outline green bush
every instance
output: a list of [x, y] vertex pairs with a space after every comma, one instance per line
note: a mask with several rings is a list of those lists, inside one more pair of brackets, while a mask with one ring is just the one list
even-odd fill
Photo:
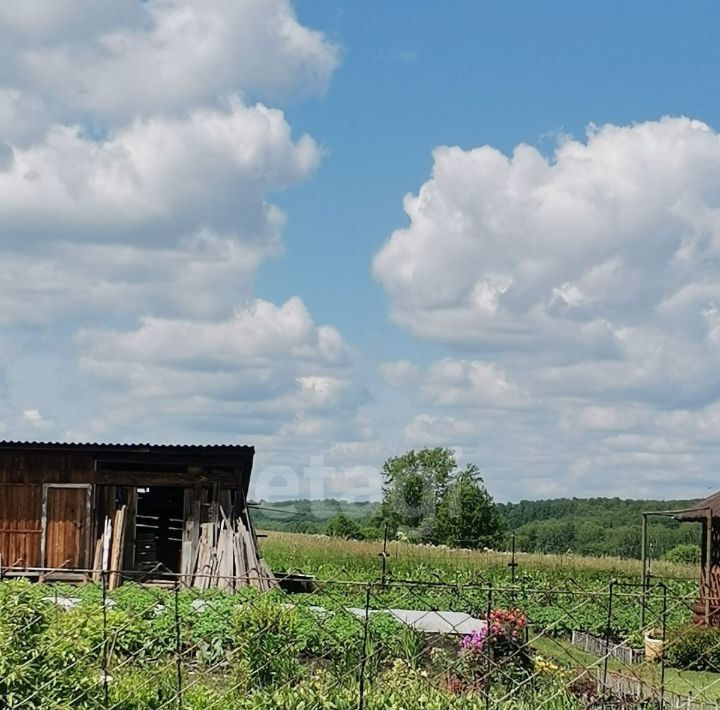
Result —
[[666, 652], [666, 659], [669, 665], [680, 669], [704, 671], [720, 672], [720, 630], [710, 627], [695, 625], [687, 625], [672, 632], [668, 637]]
[[36, 600], [33, 587], [24, 581], [2, 583], [0, 595], [0, 702], [0, 706], [11, 707], [13, 703], [26, 696], [41, 682], [43, 675], [42, 670], [37, 662], [42, 654], [40, 643], [48, 624], [49, 605]]
[[663, 557], [665, 561], [682, 564], [700, 564], [701, 560], [701, 550], [698, 545], [690, 544], [680, 544], [667, 551]]
[[298, 680], [307, 672], [298, 657], [305, 643], [298, 633], [301, 625], [298, 613], [295, 609], [283, 602], [284, 596], [270, 593], [236, 607], [232, 620], [233, 644], [233, 657], [236, 663], [237, 685], [241, 687], [275, 687]]
[[101, 686], [99, 661], [102, 643], [102, 622], [81, 610], [66, 611], [43, 601], [41, 594], [48, 595], [48, 588], [22, 581], [3, 583], [0, 595], [0, 706], [8, 707], [46, 708], [56, 710], [97, 707]]

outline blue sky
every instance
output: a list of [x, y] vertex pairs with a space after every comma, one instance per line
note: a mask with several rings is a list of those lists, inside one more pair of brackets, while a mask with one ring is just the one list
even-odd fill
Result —
[[28, 0], [0, 13], [0, 437], [17, 439], [253, 443], [257, 446], [256, 496], [377, 498], [382, 460], [412, 447], [449, 446], [481, 467], [491, 492], [501, 499], [566, 495], [693, 496], [715, 487], [720, 429], [720, 220], [719, 11], [715, 2], [353, 2], [321, 0], [118, 0], [109, 6], [90, 0]]
[[507, 152], [524, 141], [551, 153], [558, 132], [582, 136], [589, 123], [622, 125], [672, 115], [687, 115], [717, 125], [720, 76], [720, 13], [713, 2], [684, 3], [624, 2], [490, 2], [418, 3], [411, 0], [346, 3], [314, 0], [294, 3], [300, 19], [340, 44], [343, 59], [326, 94], [285, 107], [295, 130], [310, 132], [330, 151], [321, 171], [305, 184], [277, 198], [288, 214], [285, 258], [264, 264], [257, 291], [274, 299], [301, 292], [313, 313], [330, 322], [343, 322], [346, 336], [391, 343], [402, 358], [410, 347], [396, 328], [387, 328], [387, 309], [381, 293], [368, 277], [372, 257], [391, 231], [405, 223], [400, 196], [417, 190], [431, 170], [431, 150], [441, 144], [470, 148], [487, 143]]

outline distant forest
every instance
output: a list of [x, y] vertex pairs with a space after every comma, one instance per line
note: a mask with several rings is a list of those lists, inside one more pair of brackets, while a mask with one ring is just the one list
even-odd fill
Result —
[[[694, 501], [625, 500], [617, 498], [568, 498], [497, 504], [505, 522], [505, 549], [510, 546], [511, 534], [515, 533], [516, 547], [519, 551], [562, 554], [607, 555], [634, 558], [640, 557], [641, 525], [641, 512], [656, 510], [675, 510], [689, 507]], [[380, 502], [352, 503], [330, 499], [321, 501], [298, 500], [253, 503], [253, 519], [258, 530], [272, 530], [326, 534], [359, 539], [382, 539], [383, 527]], [[670, 518], [651, 517], [648, 538], [649, 553], [654, 558], [662, 558], [682, 545], [687, 557], [688, 550], [696, 549], [699, 556], [699, 525], [690, 523], [679, 523]]]

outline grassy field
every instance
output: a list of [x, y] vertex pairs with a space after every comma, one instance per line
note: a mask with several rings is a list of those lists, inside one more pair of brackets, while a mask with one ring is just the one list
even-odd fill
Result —
[[[382, 566], [382, 543], [339, 539], [324, 536], [282, 532], [267, 532], [261, 543], [262, 552], [274, 570], [297, 571], [314, 575], [322, 579], [342, 579], [360, 581], [373, 581], [380, 577]], [[394, 578], [433, 581], [439, 577], [444, 581], [460, 581], [480, 583], [491, 579], [494, 583], [511, 583], [510, 553], [455, 549], [418, 545], [393, 541], [388, 544], [387, 570]], [[640, 580], [641, 566], [640, 561], [613, 557], [586, 557], [574, 555], [549, 555], [516, 553], [516, 575], [555, 578], [560, 582], [567, 577], [579, 576], [600, 581], [616, 578]], [[696, 566], [653, 561], [651, 571], [657, 578], [694, 582], [699, 574]]]

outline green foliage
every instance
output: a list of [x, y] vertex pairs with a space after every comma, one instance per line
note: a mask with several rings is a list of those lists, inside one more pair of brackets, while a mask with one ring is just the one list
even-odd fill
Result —
[[5, 706], [11, 706], [13, 702], [27, 694], [41, 682], [43, 673], [39, 663], [42, 659], [42, 651], [40, 641], [48, 623], [49, 606], [36, 600], [33, 596], [31, 586], [26, 581], [4, 583], [0, 588], [0, 699]]
[[96, 633], [102, 626], [93, 615], [82, 615], [56, 608], [39, 597], [39, 593], [47, 593], [47, 589], [24, 581], [16, 581], [0, 584], [0, 706], [7, 707], [23, 706], [59, 709], [96, 707], [100, 689], [98, 681], [99, 670], [98, 661], [102, 640]]
[[236, 664], [237, 684], [248, 689], [255, 687], [275, 687], [300, 679], [305, 672], [297, 657], [305, 644], [299, 632], [301, 624], [298, 611], [275, 599], [274, 595], [269, 594], [250, 601], [237, 607], [232, 622], [234, 642], [233, 654]]
[[[687, 508], [693, 501], [624, 500], [617, 498], [573, 498], [498, 504], [498, 509], [507, 533], [516, 533], [516, 547], [520, 551], [559, 554], [569, 553], [598, 556], [608, 555], [640, 559], [640, 531], [641, 511]], [[314, 534], [326, 532], [328, 521], [341, 514], [358, 526], [364, 539], [382, 539], [385, 521], [389, 521], [392, 535], [400, 524], [387, 503], [382, 511], [380, 502], [351, 502], [328, 499], [271, 502], [267, 506], [284, 512], [280, 513], [255, 508], [253, 515], [257, 529], [297, 532]], [[668, 551], [679, 545], [699, 545], [699, 526], [689, 523], [679, 523], [671, 518], [651, 517], [649, 523], [649, 556], [655, 559], [663, 558]], [[429, 543], [441, 537], [439, 533], [433, 539], [432, 526], [425, 525], [409, 530], [411, 539]], [[505, 535], [504, 546], [509, 546], [509, 536]]]
[[701, 550], [698, 545], [690, 544], [680, 544], [672, 548], [663, 555], [663, 559], [670, 562], [684, 564], [693, 564], [698, 565], [701, 561]]
[[390, 458], [383, 464], [383, 498], [382, 513], [385, 521], [394, 528], [402, 527], [414, 531], [418, 531], [421, 539], [430, 539], [434, 522], [436, 509], [446, 490], [457, 467], [454, 452], [450, 449], [434, 448], [417, 451], [411, 450], [400, 456]]
[[[687, 508], [693, 501], [624, 500], [617, 498], [574, 498], [531, 501], [500, 504], [499, 508], [510, 532], [515, 532], [517, 549], [528, 552], [563, 554], [569, 552], [585, 555], [608, 555], [639, 559], [641, 550], [641, 512]], [[649, 556], [658, 559], [673, 547], [682, 544], [698, 545], [699, 539], [699, 526], [691, 523], [681, 523], [671, 518], [653, 516], [648, 525]]]
[[[22, 582], [0, 583], [0, 707], [24, 707], [40, 710], [86, 710], [104, 706], [102, 660], [107, 650], [110, 706], [123, 710], [158, 710], [176, 705], [179, 659], [183, 678], [183, 707], [193, 710], [217, 707], [253, 710], [283, 708], [294, 710], [356, 708], [362, 648], [365, 652], [366, 708], [412, 708], [472, 710], [485, 707], [484, 666], [477, 666], [478, 674], [462, 672], [457, 647], [448, 652], [440, 666], [433, 663], [427, 638], [395, 621], [383, 608], [456, 609], [482, 616], [487, 608], [487, 588], [398, 582], [370, 587], [372, 612], [367, 618], [348, 611], [348, 607], [364, 607], [368, 585], [326, 584], [312, 594], [287, 596], [277, 591], [264, 594], [248, 589], [232, 595], [216, 590], [186, 590], [176, 593], [129, 584], [111, 592], [105, 614], [97, 585], [69, 588]], [[491, 704], [512, 686], [526, 688], [508, 707], [526, 710], [535, 707], [579, 708], [576, 700], [546, 677], [523, 684], [533, 653], [517, 644], [527, 614], [530, 637], [566, 634], [572, 627], [601, 633], [607, 622], [607, 598], [595, 593], [607, 591], [608, 576], [587, 574], [583, 579], [527, 569], [513, 595], [523, 613], [495, 611], [491, 617], [494, 638], [491, 660], [505, 669], [488, 687]], [[675, 662], [694, 668], [714, 669], [720, 653], [707, 651], [720, 646], [718, 633], [692, 627], [677, 636]], [[638, 594], [618, 591], [614, 599], [613, 632], [638, 628]], [[649, 618], [661, 618], [663, 594], [651, 590], [645, 599]], [[76, 597], [78, 604], [67, 609], [43, 599], [60, 595]], [[680, 626], [676, 613], [688, 614], [687, 606], [673, 604], [668, 612], [670, 627]], [[510, 602], [509, 593], [499, 583], [493, 586], [494, 603]], [[341, 543], [352, 548], [364, 545], [353, 541]], [[567, 589], [557, 592], [559, 578]]]
[[477, 467], [471, 464], [456, 476], [443, 495], [439, 503], [433, 534], [433, 543], [472, 548], [495, 547], [501, 540], [504, 524], [497, 506], [483, 485]]
[[292, 500], [264, 502], [257, 503], [251, 511], [256, 529], [316, 534], [324, 533], [328, 522], [340, 514], [359, 525], [366, 538], [382, 538], [383, 530], [380, 520], [380, 502], [351, 502], [333, 499], [315, 500]]
[[326, 523], [325, 533], [333, 537], [338, 537], [346, 539], [363, 539], [364, 535], [358, 523], [343, 514], [339, 514]]
[[504, 525], [496, 505], [482, 483], [478, 468], [473, 463], [458, 471], [454, 452], [450, 449], [435, 448], [407, 452], [401, 456], [388, 459], [383, 466], [384, 477], [382, 515], [385, 521], [393, 531], [400, 529], [412, 541], [463, 547], [476, 547], [491, 546], [499, 543]]
[[720, 631], [714, 628], [697, 625], [686, 625], [669, 634], [666, 644], [666, 660], [668, 664], [679, 669], [690, 670], [720, 672]]

